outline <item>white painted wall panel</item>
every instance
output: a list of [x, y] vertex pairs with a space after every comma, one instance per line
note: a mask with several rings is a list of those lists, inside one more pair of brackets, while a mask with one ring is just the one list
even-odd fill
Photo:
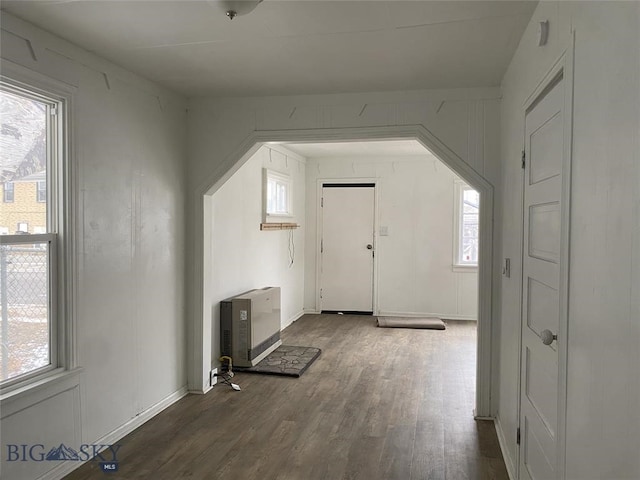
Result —
[[[288, 156], [267, 147], [262, 147], [226, 182], [211, 197], [211, 233], [213, 241], [210, 256], [211, 262], [208, 266], [210, 278], [210, 307], [212, 314], [212, 365], [219, 365], [219, 301], [252, 289], [268, 286], [277, 286], [281, 288], [281, 321], [283, 329], [301, 315], [303, 310], [305, 239], [305, 162], [294, 155]], [[282, 222], [295, 222], [302, 226], [297, 230], [261, 231], [263, 167], [291, 176], [293, 192], [293, 217], [283, 218]], [[294, 264], [290, 268], [289, 237], [293, 233]]]
[[[78, 414], [80, 403], [79, 387], [77, 386], [54, 393], [32, 407], [2, 418], [2, 479], [25, 479], [36, 478], [60, 466], [60, 462], [42, 460], [51, 448], [57, 447], [62, 443], [78, 451], [81, 444], [80, 433], [80, 422]], [[21, 447], [26, 444], [26, 448]]]
[[[503, 81], [502, 123], [503, 191], [503, 255], [512, 259], [512, 276], [502, 282], [500, 365], [501, 378], [499, 415], [509, 457], [516, 459], [517, 398], [520, 282], [521, 274], [522, 174], [517, 159], [522, 148], [524, 101], [564, 49], [570, 45], [571, 30], [575, 28], [574, 105], [570, 289], [569, 314], [567, 445], [566, 478], [571, 479], [628, 479], [640, 477], [640, 460], [636, 452], [640, 441], [640, 378], [637, 367], [640, 362], [640, 283], [639, 243], [640, 229], [640, 159], [639, 155], [640, 109], [640, 5], [636, 2], [541, 2], [535, 12]], [[550, 42], [543, 48], [536, 47], [536, 26], [540, 20], [550, 20]]]

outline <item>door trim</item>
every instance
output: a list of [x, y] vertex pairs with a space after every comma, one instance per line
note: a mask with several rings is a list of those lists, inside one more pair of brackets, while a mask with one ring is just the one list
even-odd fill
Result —
[[[523, 103], [522, 111], [523, 119], [550, 87], [555, 84], [559, 76], [563, 76], [564, 86], [563, 119], [563, 142], [561, 208], [559, 291], [559, 322], [557, 343], [558, 353], [558, 401], [557, 450], [557, 469], [558, 479], [562, 480], [566, 479], [566, 435], [567, 389], [568, 341], [569, 298], [569, 265], [570, 255], [571, 169], [573, 146], [573, 113], [575, 32], [572, 33], [570, 44], [538, 83], [536, 87]], [[517, 419], [519, 425], [521, 418], [522, 392], [521, 388], [523, 319], [522, 315], [524, 282], [524, 270], [521, 278], [518, 389], [518, 398]], [[523, 169], [522, 226], [521, 265], [524, 258], [524, 184], [525, 178]], [[518, 445], [516, 462], [518, 479], [520, 477], [520, 467], [521, 445]], [[523, 144], [527, 140], [523, 121]]]
[[[374, 178], [362, 177], [364, 178], [323, 178], [317, 179], [316, 194], [316, 262], [315, 266], [316, 272], [316, 309], [323, 312], [320, 295], [321, 287], [321, 272], [322, 258], [320, 245], [323, 237], [323, 212], [321, 204], [322, 190], [325, 187], [331, 188], [350, 187], [374, 187], [374, 230], [373, 235], [374, 253], [377, 247], [378, 233], [378, 195], [379, 191], [378, 184], [378, 179]], [[378, 256], [374, 254], [373, 263], [372, 307], [373, 315], [378, 315]]]

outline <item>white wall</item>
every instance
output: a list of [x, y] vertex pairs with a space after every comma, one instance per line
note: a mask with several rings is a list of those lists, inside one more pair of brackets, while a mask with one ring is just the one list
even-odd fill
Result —
[[[640, 154], [640, 2], [541, 2], [533, 16], [503, 81], [502, 123], [503, 227], [503, 256], [512, 258], [512, 277], [502, 281], [499, 417], [510, 463], [517, 464], [516, 432], [518, 400], [519, 309], [521, 273], [522, 175], [518, 160], [522, 145], [524, 126], [523, 103], [571, 40], [571, 30], [575, 29], [573, 166], [571, 195], [570, 286], [568, 333], [568, 389], [566, 477], [570, 479], [640, 479], [640, 373]], [[536, 26], [541, 19], [550, 21], [550, 40], [545, 47], [536, 47]]]
[[317, 280], [317, 223], [319, 199], [319, 180], [358, 178], [376, 179], [377, 192], [377, 225], [388, 227], [388, 236], [376, 236], [377, 287], [376, 310], [379, 315], [416, 315], [437, 316], [448, 319], [477, 319], [477, 271], [457, 271], [453, 269], [455, 197], [454, 179], [460, 179], [449, 168], [428, 152], [422, 157], [393, 157], [309, 158], [307, 172], [307, 248], [305, 278], [305, 310], [318, 311], [320, 307], [316, 304]]
[[186, 348], [184, 308], [186, 113], [184, 100], [140, 78], [17, 19], [2, 12], [2, 58], [74, 87], [72, 129], [74, 170], [73, 207], [75, 215], [72, 227], [78, 244], [74, 254], [77, 266], [75, 331], [78, 369], [74, 374], [2, 400], [3, 478], [35, 478], [58, 464], [63, 470], [76, 465], [72, 462], [5, 462], [6, 443], [40, 443], [49, 448], [63, 443], [76, 449], [83, 443], [111, 443], [165, 405], [186, 393]]
[[[219, 365], [219, 301], [252, 289], [278, 285], [281, 289], [281, 325], [283, 329], [303, 314], [305, 238], [305, 164], [304, 159], [292, 153], [263, 146], [228, 180], [212, 195], [211, 204], [212, 245], [210, 270], [211, 302], [213, 322], [212, 334], [213, 342], [211, 365]], [[293, 194], [292, 217], [282, 218], [283, 222], [297, 223], [302, 226], [295, 230], [261, 231], [262, 214], [263, 168], [288, 174], [292, 182]], [[293, 234], [294, 248], [294, 263], [290, 268], [289, 239]]]

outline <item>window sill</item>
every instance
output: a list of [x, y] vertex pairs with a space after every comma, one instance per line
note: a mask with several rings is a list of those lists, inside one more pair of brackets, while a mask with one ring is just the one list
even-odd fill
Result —
[[67, 383], [71, 386], [79, 383], [78, 377], [84, 369], [78, 368], [71, 370], [66, 370], [59, 368], [46, 373], [41, 376], [28, 380], [23, 383], [14, 385], [0, 391], [0, 407], [3, 411], [3, 416], [9, 415], [6, 410], [8, 405], [32, 396], [36, 397], [41, 395], [48, 396], [47, 393], [50, 389], [58, 387], [65, 388]]
[[473, 273], [478, 271], [478, 266], [476, 265], [466, 265], [456, 264], [452, 265], [452, 272], [465, 273]]

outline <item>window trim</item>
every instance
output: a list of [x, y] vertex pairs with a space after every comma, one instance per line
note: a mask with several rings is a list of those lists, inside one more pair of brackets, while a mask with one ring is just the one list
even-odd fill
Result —
[[[453, 249], [452, 270], [455, 272], [474, 272], [478, 271], [478, 262], [474, 263], [464, 262], [460, 261], [460, 255], [462, 236], [462, 201], [464, 190], [477, 190], [465, 182], [461, 179], [454, 179], [454, 220]], [[480, 213], [480, 205], [477, 212]]]
[[[0, 83], [2, 88], [49, 104], [53, 106], [47, 126], [51, 133], [47, 148], [48, 163], [47, 174], [47, 206], [47, 230], [51, 233], [26, 235], [23, 241], [36, 242], [40, 239], [54, 237], [50, 244], [50, 250], [56, 254], [49, 254], [51, 287], [50, 301], [51, 315], [56, 317], [55, 324], [51, 323], [51, 362], [48, 366], [5, 381], [0, 386], [0, 399], [4, 400], [16, 392], [39, 388], [44, 382], [53, 381], [63, 373], [77, 369], [77, 345], [75, 341], [77, 304], [76, 285], [75, 279], [77, 275], [75, 257], [76, 236], [72, 227], [75, 208], [74, 162], [72, 136], [72, 115], [76, 88], [4, 59], [0, 59]], [[56, 161], [51, 160], [53, 153]]]

